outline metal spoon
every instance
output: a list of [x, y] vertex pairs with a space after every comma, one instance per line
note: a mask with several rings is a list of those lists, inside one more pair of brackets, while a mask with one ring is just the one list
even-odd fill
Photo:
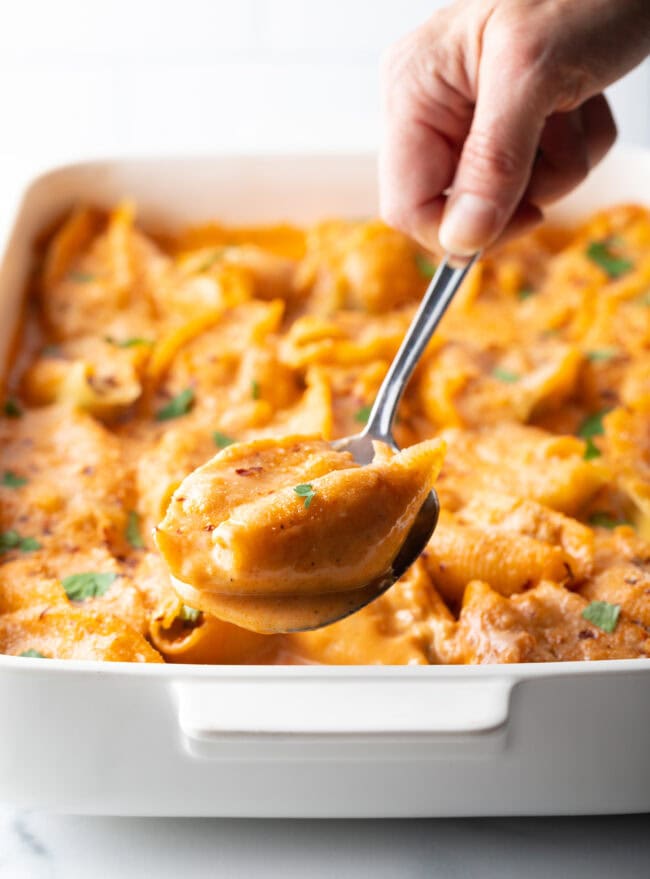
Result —
[[[399, 404], [410, 379], [437, 327], [455, 294], [478, 257], [477, 253], [459, 264], [447, 254], [438, 267], [425, 293], [419, 308], [410, 325], [381, 385], [364, 428], [359, 434], [333, 441], [331, 445], [335, 450], [350, 452], [357, 464], [368, 465], [374, 457], [373, 440], [378, 440], [399, 451], [393, 436], [393, 428]], [[425, 548], [436, 526], [439, 514], [439, 502], [435, 491], [430, 491], [389, 571], [374, 582], [375, 593], [370, 599], [365, 596], [367, 587], [358, 591], [363, 602], [337, 619], [356, 611], [390, 588], [412, 565]], [[332, 618], [321, 626], [336, 621]]]
[[[212, 597], [212, 613], [237, 625], [258, 630], [260, 619], [264, 619], [265, 632], [296, 632], [319, 628], [344, 618], [360, 609], [381, 595], [395, 583], [417, 559], [430, 539], [438, 520], [439, 506], [437, 495], [432, 491], [428, 495], [389, 570], [362, 588], [340, 593], [332, 593], [309, 596], [228, 596], [221, 594]], [[374, 460], [373, 440], [379, 440], [398, 452], [392, 431], [399, 404], [408, 383], [431, 337], [457, 290], [477, 258], [476, 254], [460, 266], [451, 266], [449, 255], [441, 262], [429, 286], [379, 390], [365, 427], [359, 434], [330, 442], [333, 450], [350, 452], [357, 464], [364, 466]], [[194, 597], [192, 589], [174, 578], [176, 588], [191, 605]]]

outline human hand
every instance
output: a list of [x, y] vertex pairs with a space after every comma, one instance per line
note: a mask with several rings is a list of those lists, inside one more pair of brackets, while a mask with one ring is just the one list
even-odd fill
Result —
[[470, 254], [541, 219], [541, 207], [575, 187], [612, 146], [617, 130], [602, 90], [640, 63], [650, 50], [650, 3], [646, 0], [458, 0], [397, 43], [386, 55], [383, 70], [384, 135], [380, 161], [381, 216], [431, 250], [440, 247], [458, 255]]

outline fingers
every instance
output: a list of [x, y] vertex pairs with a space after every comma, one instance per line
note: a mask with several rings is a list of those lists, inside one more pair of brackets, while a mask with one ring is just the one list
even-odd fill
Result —
[[463, 147], [451, 194], [445, 209], [439, 233], [440, 243], [445, 250], [460, 255], [467, 255], [488, 246], [502, 233], [513, 215], [528, 185], [540, 138], [545, 125], [546, 105], [533, 77], [524, 73], [517, 77], [512, 67], [503, 60], [487, 57], [480, 70], [478, 96], [471, 129]]
[[445, 200], [441, 193], [451, 184], [456, 164], [456, 157], [446, 142], [436, 131], [421, 123], [412, 121], [398, 124], [394, 118], [386, 133], [379, 161], [380, 212], [385, 221], [419, 241], [424, 246], [430, 248], [437, 239], [437, 231], [443, 211]]
[[[516, 0], [500, 3], [466, 0], [436, 14], [426, 25], [401, 42], [388, 61], [384, 86], [384, 133], [380, 163], [381, 214], [389, 224], [401, 229], [429, 249], [436, 249], [436, 237], [442, 249], [461, 256], [486, 248], [520, 224], [524, 205], [529, 217], [539, 213], [531, 205], [543, 205], [567, 193], [582, 180], [613, 144], [617, 132], [607, 102], [601, 94], [579, 102], [612, 79], [597, 66], [592, 70], [571, 40], [558, 36], [557, 18], [550, 4]], [[566, 29], [591, 39], [593, 23], [580, 4], [566, 4]], [[611, 3], [607, 8], [613, 23], [616, 18]]]
[[585, 102], [580, 108], [587, 147], [590, 169], [600, 162], [615, 143], [617, 135], [616, 124], [608, 102], [603, 94], [598, 94]]
[[[430, 248], [437, 240], [437, 232], [445, 201], [442, 193], [451, 185], [457, 164], [460, 146], [468, 131], [472, 108], [471, 103], [449, 88], [439, 75], [447, 69], [446, 59], [437, 57], [439, 44], [430, 32], [431, 22], [393, 47], [384, 62], [382, 90], [383, 100], [383, 134], [379, 162], [380, 211], [383, 218], [392, 226], [400, 229]], [[444, 23], [438, 15], [436, 21], [444, 32]]]
[[566, 194], [578, 185], [604, 156], [616, 138], [616, 127], [605, 97], [599, 94], [572, 112], [552, 114], [548, 119], [540, 140], [540, 149], [525, 197], [534, 204], [544, 205]]

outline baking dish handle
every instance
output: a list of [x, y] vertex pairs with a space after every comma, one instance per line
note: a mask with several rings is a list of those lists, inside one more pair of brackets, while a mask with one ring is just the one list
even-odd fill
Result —
[[455, 752], [482, 753], [504, 743], [514, 679], [502, 677], [484, 677], [464, 680], [457, 676], [447, 678], [414, 680], [395, 676], [363, 678], [355, 675], [317, 678], [301, 677], [285, 679], [228, 677], [220, 680], [183, 682], [173, 684], [182, 736], [187, 749], [194, 755], [211, 758], [229, 758], [247, 751], [259, 760], [270, 749], [274, 756], [297, 756], [296, 746], [317, 746], [320, 754], [326, 754], [325, 744], [362, 746], [365, 753], [369, 746], [409, 742], [437, 746], [448, 753], [450, 745]]

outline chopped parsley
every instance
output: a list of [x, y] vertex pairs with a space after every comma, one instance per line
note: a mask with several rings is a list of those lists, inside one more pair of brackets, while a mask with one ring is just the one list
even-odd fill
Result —
[[27, 478], [20, 476], [13, 471], [9, 470], [5, 470], [0, 478], [0, 485], [4, 487], [17, 488], [24, 486], [28, 482]]
[[257, 380], [253, 379], [250, 386], [251, 388], [251, 395], [253, 400], [260, 400], [260, 386]]
[[492, 371], [492, 376], [499, 381], [506, 383], [515, 383], [519, 380], [520, 376], [516, 373], [502, 367], [497, 366]]
[[178, 615], [178, 618], [185, 623], [191, 625], [195, 625], [198, 621], [201, 615], [201, 611], [187, 605], [183, 604]]
[[578, 429], [577, 435], [584, 439], [589, 439], [595, 436], [600, 436], [604, 434], [603, 417], [611, 410], [607, 409], [603, 409], [598, 412], [590, 414], [583, 420]]
[[4, 403], [4, 413], [7, 417], [16, 418], [21, 417], [23, 413], [22, 408], [14, 398], [7, 398]]
[[146, 548], [140, 532], [140, 516], [137, 511], [131, 510], [128, 514], [128, 518], [125, 533], [126, 538], [131, 547], [138, 549]]
[[19, 654], [20, 657], [27, 658], [36, 658], [45, 659], [46, 657], [41, 653], [37, 650], [31, 648], [26, 650]]
[[224, 254], [225, 248], [222, 247], [215, 250], [208, 256], [205, 259], [197, 268], [197, 272], [202, 273], [209, 271]]
[[354, 417], [355, 421], [361, 424], [366, 424], [369, 418], [374, 404], [369, 404], [362, 407], [355, 413]]
[[190, 388], [186, 388], [173, 398], [167, 404], [157, 411], [155, 417], [157, 421], [164, 421], [173, 419], [179, 417], [188, 413], [193, 406], [195, 399], [194, 389]]
[[525, 301], [531, 297], [535, 294], [535, 290], [529, 287], [525, 287], [518, 291], [517, 296], [520, 301]]
[[303, 498], [305, 509], [308, 509], [316, 492], [316, 491], [311, 484], [300, 484], [294, 487], [294, 491], [299, 497]]
[[587, 461], [601, 456], [601, 451], [595, 443], [593, 437], [604, 435], [603, 417], [611, 410], [606, 409], [593, 413], [586, 417], [578, 428], [577, 435], [586, 441], [583, 457]]
[[607, 348], [605, 349], [600, 349], [592, 350], [587, 352], [587, 357], [589, 361], [595, 363], [602, 362], [606, 362], [616, 357], [619, 353], [617, 349], [613, 348]]
[[39, 549], [41, 545], [34, 537], [23, 537], [16, 531], [11, 529], [0, 533], [0, 555], [1, 555], [13, 549], [19, 550], [23, 552], [30, 552]]
[[126, 349], [139, 346], [152, 346], [153, 344], [152, 340], [142, 337], [130, 337], [123, 340], [119, 340], [109, 336], [105, 336], [104, 339], [107, 343], [119, 348]]
[[61, 583], [70, 600], [75, 601], [82, 601], [91, 598], [102, 596], [107, 592], [111, 585], [117, 579], [117, 574], [110, 572], [83, 572], [70, 575], [62, 579]]
[[437, 267], [430, 259], [428, 256], [422, 253], [416, 253], [415, 260], [416, 265], [419, 272], [424, 278], [431, 279], [435, 274]]
[[620, 605], [611, 603], [604, 601], [593, 601], [584, 609], [581, 615], [583, 618], [607, 633], [612, 633], [616, 629], [621, 609]]
[[61, 349], [59, 345], [53, 344], [48, 344], [43, 347], [41, 351], [41, 355], [45, 357], [58, 357], [61, 353]]
[[69, 273], [68, 278], [70, 280], [77, 283], [87, 283], [91, 282], [95, 280], [97, 276], [91, 273], [86, 272], [82, 271], [73, 271]]
[[223, 449], [233, 444], [235, 440], [227, 435], [219, 431], [214, 431], [212, 435], [214, 443], [219, 449]]
[[600, 450], [591, 437], [588, 437], [585, 441], [585, 450], [583, 454], [583, 459], [587, 461], [592, 460], [602, 455]]
[[597, 265], [612, 279], [619, 278], [630, 270], [633, 266], [632, 262], [622, 257], [618, 257], [611, 252], [608, 241], [596, 241], [590, 243], [586, 251], [586, 255], [591, 261]]
[[622, 519], [617, 519], [608, 513], [603, 511], [598, 511], [590, 514], [588, 521], [592, 526], [606, 528], [611, 530], [619, 526], [631, 524], [628, 520]]
[[26, 537], [22, 538], [18, 548], [23, 552], [28, 552], [35, 551], [41, 548], [41, 544], [33, 537]]

